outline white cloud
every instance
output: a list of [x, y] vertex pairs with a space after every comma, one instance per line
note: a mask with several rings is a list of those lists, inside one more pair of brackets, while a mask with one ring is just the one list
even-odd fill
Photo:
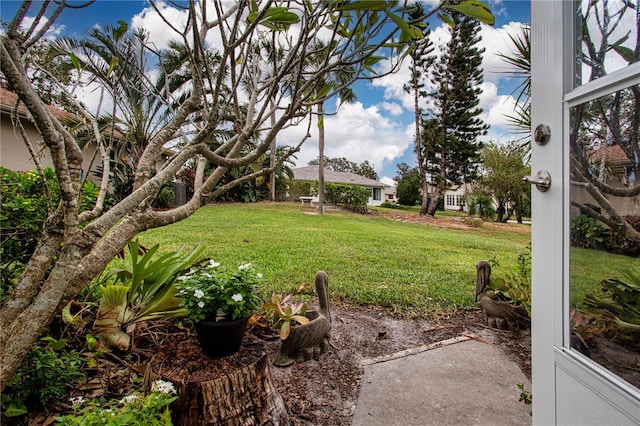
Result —
[[508, 122], [505, 115], [513, 115], [515, 104], [515, 99], [509, 95], [499, 95], [497, 92], [497, 87], [492, 83], [483, 83], [481, 86], [483, 91], [479, 98], [480, 102], [479, 105], [483, 110], [481, 117], [485, 123], [491, 126], [505, 127]]
[[379, 104], [380, 108], [381, 108], [389, 112], [391, 115], [396, 116], [400, 115], [404, 112], [403, 111], [402, 107], [396, 103], [390, 102], [382, 102]]
[[[167, 26], [166, 22], [162, 19], [153, 7], [147, 7], [138, 14], [133, 16], [131, 20], [131, 28], [143, 28], [149, 32], [149, 41], [158, 49], [162, 49], [166, 47], [170, 41], [181, 40], [180, 35], [175, 31]], [[188, 16], [188, 11], [184, 10], [180, 10], [169, 6], [162, 2], [158, 2], [157, 6], [166, 20], [180, 32], [186, 27]]]
[[384, 176], [386, 177], [381, 178], [380, 181], [381, 182], [387, 185], [392, 186], [396, 186], [396, 182], [391, 178]]
[[518, 22], [511, 22], [498, 28], [486, 25], [482, 25], [480, 33], [482, 39], [477, 46], [484, 48], [483, 60], [484, 80], [498, 84], [498, 80], [511, 78], [506, 73], [514, 70], [512, 66], [508, 65], [504, 60], [500, 58], [499, 54], [511, 55], [513, 50], [509, 35], [515, 36], [519, 36], [521, 33], [522, 24]]
[[[66, 28], [64, 25], [53, 24], [46, 32], [44, 36], [45, 39], [52, 40], [57, 38], [61, 36], [65, 32]], [[26, 16], [23, 20], [21, 24], [21, 29], [25, 31], [29, 29], [33, 25], [35, 18], [30, 16]], [[49, 21], [48, 17], [43, 16], [40, 20], [35, 30], [36, 32], [41, 30]], [[4, 34], [4, 28], [2, 33]]]
[[[333, 158], [344, 157], [353, 162], [360, 163], [366, 160], [371, 163], [376, 171], [380, 171], [384, 166], [400, 157], [412, 143], [412, 138], [407, 136], [404, 124], [385, 117], [378, 106], [372, 106], [365, 108], [362, 103], [357, 102], [350, 104], [343, 104], [337, 114], [325, 117], [325, 156]], [[305, 143], [297, 157], [297, 167], [305, 166], [309, 161], [318, 158], [318, 133], [315, 119], [311, 129], [312, 138]], [[277, 144], [282, 145], [294, 145], [302, 138], [306, 131], [306, 126], [302, 125], [284, 130], [278, 134]]]

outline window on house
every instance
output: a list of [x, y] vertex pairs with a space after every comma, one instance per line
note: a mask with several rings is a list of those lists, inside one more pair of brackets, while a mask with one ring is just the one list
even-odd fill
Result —
[[372, 199], [374, 200], [378, 200], [378, 201], [382, 199], [381, 196], [381, 188], [372, 188]]
[[446, 197], [446, 204], [450, 206], [454, 206], [455, 204], [455, 195], [453, 194], [447, 194]]

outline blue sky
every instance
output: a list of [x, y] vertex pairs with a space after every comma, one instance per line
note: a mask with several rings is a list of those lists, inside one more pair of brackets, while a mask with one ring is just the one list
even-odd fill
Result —
[[[344, 157], [357, 163], [367, 160], [372, 164], [383, 182], [391, 183], [397, 171], [396, 164], [403, 162], [415, 166], [415, 155], [413, 151], [413, 103], [409, 95], [403, 91], [402, 86], [408, 79], [408, 69], [405, 63], [398, 73], [372, 82], [360, 82], [354, 88], [358, 100], [352, 104], [343, 104], [336, 114], [325, 118], [326, 140], [325, 155], [331, 157]], [[480, 105], [484, 111], [482, 117], [491, 127], [488, 135], [482, 139], [503, 142], [514, 138], [509, 132], [504, 115], [513, 112], [514, 100], [510, 94], [516, 82], [506, 76], [507, 66], [495, 54], [499, 52], [509, 53], [508, 34], [519, 34], [521, 24], [530, 22], [530, 0], [507, 1], [503, 0], [488, 0], [489, 5], [497, 20], [493, 27], [483, 25], [481, 46], [486, 49], [483, 59], [484, 79]], [[117, 25], [117, 20], [125, 20], [131, 27], [144, 26], [151, 34], [151, 38], [160, 44], [167, 41], [162, 38], [167, 32], [162, 30], [162, 24], [144, 0], [98, 0], [91, 7], [77, 10], [67, 9], [57, 21], [54, 36], [64, 35], [78, 37], [94, 26]], [[317, 134], [312, 133], [312, 137], [297, 156], [296, 165], [301, 168], [317, 156]], [[12, 0], [0, 0], [0, 15], [3, 21], [11, 19], [22, 2]], [[436, 44], [444, 44], [447, 40], [445, 25], [435, 19], [430, 25]], [[292, 129], [278, 136], [278, 144], [295, 144], [306, 129]], [[329, 101], [326, 110], [335, 110], [335, 101]], [[422, 0], [428, 7], [438, 0]], [[30, 12], [31, 17], [36, 11], [35, 6]], [[174, 15], [179, 19], [177, 10]]]

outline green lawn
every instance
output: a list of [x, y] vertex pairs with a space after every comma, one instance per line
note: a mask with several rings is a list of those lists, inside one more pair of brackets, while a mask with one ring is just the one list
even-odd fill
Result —
[[[235, 265], [250, 262], [265, 276], [264, 298], [274, 292], [291, 293], [302, 283], [312, 283], [317, 270], [324, 270], [330, 275], [330, 292], [333, 300], [342, 299], [361, 304], [373, 304], [385, 307], [394, 312], [408, 315], [437, 313], [474, 305], [475, 264], [480, 260], [496, 260], [500, 266], [493, 269], [493, 278], [519, 271], [516, 265], [518, 254], [526, 252], [530, 237], [530, 227], [526, 225], [508, 225], [488, 224], [475, 228], [445, 228], [390, 220], [374, 215], [354, 214], [329, 210], [323, 215], [317, 215], [297, 204], [224, 204], [207, 206], [188, 219], [170, 226], [148, 231], [139, 237], [145, 246], [161, 243], [161, 251], [178, 250], [182, 245], [188, 249], [199, 243], [205, 247], [204, 255], [223, 263]], [[587, 291], [600, 292], [598, 281], [618, 274], [620, 268], [640, 268], [640, 260], [594, 250], [572, 249], [572, 305], [580, 305]], [[307, 291], [311, 300], [314, 286], [308, 284]]]
[[473, 304], [476, 262], [483, 259], [499, 260], [500, 266], [494, 270], [495, 277], [515, 266], [517, 255], [525, 250], [530, 239], [529, 228], [526, 224], [516, 232], [485, 226], [476, 228], [450, 229], [393, 221], [379, 217], [330, 211], [323, 215], [310, 214], [296, 204], [226, 204], [207, 206], [188, 219], [170, 226], [148, 231], [139, 237], [145, 246], [161, 243], [161, 251], [178, 250], [183, 244], [187, 249], [201, 243], [206, 248], [204, 254], [220, 262], [236, 265], [250, 261], [265, 277], [264, 297], [274, 292], [292, 292], [302, 283], [312, 283], [317, 270], [325, 270], [330, 275], [330, 291], [332, 298], [343, 298], [355, 303], [380, 305], [402, 314], [420, 314], [435, 313]]

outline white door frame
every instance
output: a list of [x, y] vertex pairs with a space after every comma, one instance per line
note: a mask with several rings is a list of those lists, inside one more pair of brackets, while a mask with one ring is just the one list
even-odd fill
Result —
[[637, 63], [574, 90], [572, 81], [574, 50], [574, 1], [532, 0], [531, 12], [532, 78], [532, 128], [544, 123], [549, 126], [551, 135], [548, 143], [542, 146], [532, 141], [532, 175], [546, 169], [551, 176], [551, 186], [547, 192], [541, 192], [532, 187], [532, 373], [533, 423], [542, 425], [563, 424], [640, 424], [640, 393], [634, 388], [574, 350], [569, 349], [569, 222], [569, 189], [568, 120], [570, 107], [640, 81], [640, 64]]

